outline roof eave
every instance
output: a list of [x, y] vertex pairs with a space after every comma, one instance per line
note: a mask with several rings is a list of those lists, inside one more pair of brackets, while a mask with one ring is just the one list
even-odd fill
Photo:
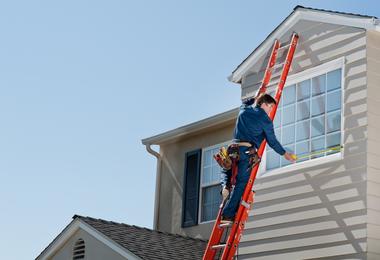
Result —
[[179, 138], [202, 131], [202, 130], [224, 124], [230, 121], [235, 119], [239, 108], [235, 108], [222, 113], [218, 114], [199, 121], [168, 131], [148, 138], [142, 139], [142, 144], [147, 145], [159, 145], [170, 142]]
[[336, 13], [320, 10], [315, 10], [308, 8], [300, 7], [296, 7], [292, 13], [273, 31], [268, 36], [240, 65], [236, 68], [228, 78], [228, 80], [234, 83], [241, 83], [242, 77], [253, 64], [271, 47], [275, 39], [280, 37], [292, 26], [301, 19], [312, 21], [344, 25], [354, 27], [363, 28], [367, 30], [375, 30], [380, 32], [379, 18], [373, 17], [362, 17], [357, 15], [349, 14]]

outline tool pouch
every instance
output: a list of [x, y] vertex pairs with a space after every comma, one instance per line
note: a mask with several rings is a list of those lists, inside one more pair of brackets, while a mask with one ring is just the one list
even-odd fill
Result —
[[227, 149], [228, 155], [232, 161], [237, 162], [239, 159], [239, 145], [237, 144], [232, 144], [230, 145], [229, 145]]
[[221, 167], [225, 170], [230, 170], [232, 167], [233, 163], [237, 163], [237, 162], [239, 158], [239, 146], [236, 144], [232, 144], [228, 146], [227, 149], [225, 147], [221, 147], [218, 153], [214, 155], [214, 158], [220, 166]]
[[251, 147], [246, 153], [248, 154], [249, 158], [249, 166], [248, 170], [252, 169], [253, 167], [261, 161], [261, 159], [258, 155], [257, 150], [253, 147]]

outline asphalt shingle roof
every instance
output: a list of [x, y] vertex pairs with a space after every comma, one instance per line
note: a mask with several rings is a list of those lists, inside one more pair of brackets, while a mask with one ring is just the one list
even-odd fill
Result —
[[207, 241], [188, 237], [161, 232], [131, 225], [87, 217], [75, 215], [72, 219], [76, 219], [78, 218], [106, 236], [115, 242], [128, 250], [137, 256], [143, 259], [183, 259], [185, 260], [202, 259], [203, 253], [207, 245]]

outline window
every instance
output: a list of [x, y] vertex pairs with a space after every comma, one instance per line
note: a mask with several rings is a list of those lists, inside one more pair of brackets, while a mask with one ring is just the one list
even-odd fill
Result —
[[[339, 152], [339, 150], [335, 151], [323, 152], [323, 150], [340, 145], [341, 143], [341, 121], [342, 69], [339, 68], [295, 83], [284, 88], [281, 99], [274, 122], [275, 134], [286, 150], [305, 157], [298, 160], [297, 163], [328, 155]], [[266, 171], [271, 170], [291, 164], [273, 150], [267, 145], [266, 154]]]
[[219, 150], [222, 146], [226, 146], [230, 143], [225, 143], [206, 148], [203, 151], [202, 162], [201, 185], [201, 201], [200, 205], [201, 211], [201, 222], [213, 220], [216, 218], [222, 199], [220, 192], [220, 178], [221, 168], [214, 159], [213, 155], [219, 152]]
[[71, 259], [75, 260], [84, 259], [85, 257], [85, 243], [83, 239], [78, 239], [75, 243], [73, 250], [73, 258]]

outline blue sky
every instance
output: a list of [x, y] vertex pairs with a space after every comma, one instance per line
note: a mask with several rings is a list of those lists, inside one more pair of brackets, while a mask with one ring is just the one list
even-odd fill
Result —
[[34, 259], [70, 221], [73, 215], [77, 214], [148, 227], [152, 227], [155, 177], [155, 158], [146, 152], [141, 139], [223, 112], [239, 105], [239, 86], [228, 82], [227, 78], [234, 68], [298, 5], [380, 16], [380, 10], [376, 1], [164, 1], [69, 1], [1, 1], [0, 6], [0, 121], [0, 259]]

